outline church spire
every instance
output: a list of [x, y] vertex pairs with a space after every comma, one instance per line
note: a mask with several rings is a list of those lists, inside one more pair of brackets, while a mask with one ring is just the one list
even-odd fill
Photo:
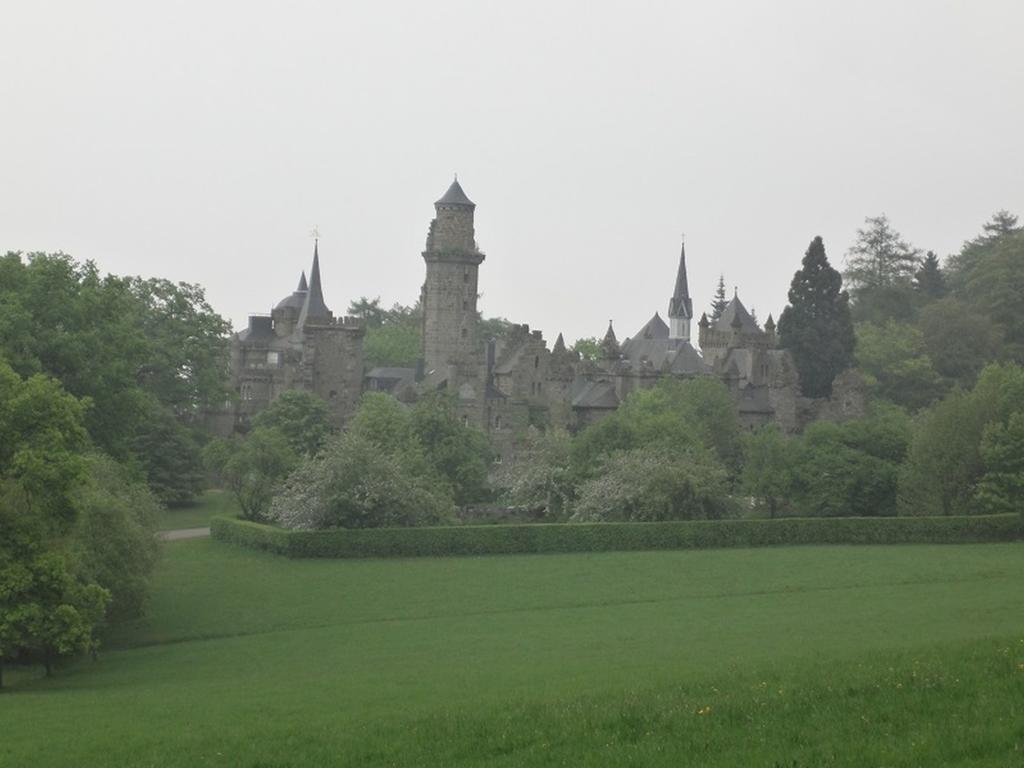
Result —
[[315, 239], [313, 260], [308, 285], [308, 290], [299, 319], [300, 327], [310, 320], [317, 321], [330, 320], [333, 316], [325, 302], [322, 291], [317, 240]]
[[690, 340], [690, 322], [692, 318], [692, 301], [688, 291], [688, 282], [686, 266], [685, 245], [685, 240], [681, 246], [679, 261], [674, 291], [669, 303], [668, 316], [670, 320], [670, 339]]

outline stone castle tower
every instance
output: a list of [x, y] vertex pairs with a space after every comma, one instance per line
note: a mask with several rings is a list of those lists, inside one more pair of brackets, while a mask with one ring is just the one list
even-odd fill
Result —
[[422, 354], [425, 374], [433, 379], [447, 379], [450, 388], [458, 386], [459, 382], [475, 378], [478, 374], [477, 306], [478, 284], [478, 269], [485, 257], [477, 248], [474, 231], [474, 203], [469, 200], [456, 178], [442, 198], [435, 203], [436, 216], [431, 222], [423, 257], [426, 264], [426, 274], [421, 296], [423, 314], [422, 337]]

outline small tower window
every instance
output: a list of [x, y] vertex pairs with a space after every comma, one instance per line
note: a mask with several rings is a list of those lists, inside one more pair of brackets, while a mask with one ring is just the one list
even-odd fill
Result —
[[467, 338], [468, 332], [466, 328], [462, 328], [461, 331], [461, 336], [463, 339]]
[[539, 366], [539, 356], [535, 356], [534, 362], [534, 366], [536, 370]]
[[279, 352], [275, 351], [267, 351], [267, 362], [268, 366], [275, 367], [279, 365], [280, 361], [280, 357]]
[[468, 269], [464, 270], [463, 277], [463, 282], [465, 283], [469, 283], [469, 279], [470, 277]]
[[467, 299], [463, 299], [462, 304], [462, 309], [463, 311], [467, 311], [469, 307], [469, 303]]

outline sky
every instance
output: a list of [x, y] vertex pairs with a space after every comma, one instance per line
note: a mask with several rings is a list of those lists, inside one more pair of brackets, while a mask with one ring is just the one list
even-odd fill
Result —
[[665, 316], [684, 232], [691, 290], [697, 314], [708, 307], [720, 273], [762, 320], [785, 307], [788, 285], [812, 237], [821, 235], [837, 268], [866, 218], [884, 212], [907, 240], [945, 256], [958, 250], [998, 208], [1024, 215], [1024, 55], [1020, 48], [1024, 2], [1009, 0], [646, 2], [468, 1], [420, 2], [32, 2], [6, 4], [0, 70], [0, 251], [62, 251], [112, 271], [202, 284], [213, 307], [240, 329], [249, 313], [263, 313], [292, 290], [311, 260], [313, 227], [319, 231], [325, 297], [337, 315], [361, 295], [411, 305], [424, 279], [423, 248], [434, 205], [456, 174], [476, 208], [476, 236], [487, 257], [480, 271], [481, 310], [544, 330], [545, 338], [599, 336], [612, 319], [620, 339], [635, 333], [656, 310]]

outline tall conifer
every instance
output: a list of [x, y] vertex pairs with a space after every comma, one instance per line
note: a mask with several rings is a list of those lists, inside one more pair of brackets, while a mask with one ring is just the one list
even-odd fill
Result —
[[822, 238], [818, 236], [811, 243], [802, 262], [801, 269], [795, 273], [788, 295], [789, 305], [784, 309], [778, 324], [781, 345], [791, 351], [795, 361], [803, 394], [809, 397], [830, 396], [833, 378], [851, 365], [855, 341], [848, 294], [842, 290], [842, 276], [828, 263]]
[[728, 303], [724, 279], [724, 275], [720, 275], [714, 298], [711, 305], [712, 309], [711, 316], [712, 321], [720, 318]]

